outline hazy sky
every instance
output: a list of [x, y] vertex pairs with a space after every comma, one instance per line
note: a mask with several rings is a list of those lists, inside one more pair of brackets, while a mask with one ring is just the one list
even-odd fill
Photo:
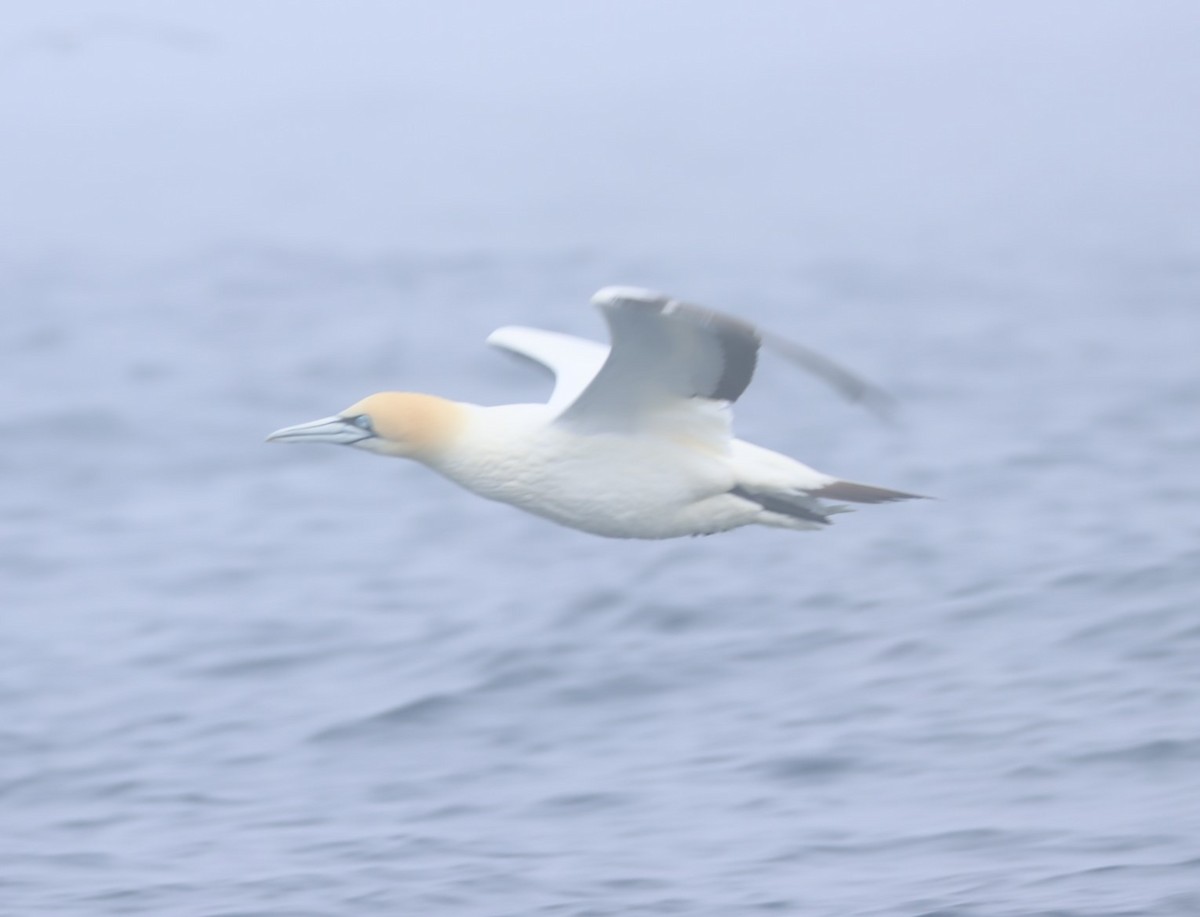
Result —
[[1192, 2], [773, 2], [456, 2], [433, 4], [283, 0], [177, 4], [61, 0], [11, 6], [0, 29], [0, 259], [20, 262], [63, 257], [148, 261], [216, 246], [267, 245], [365, 253], [390, 250], [585, 249], [768, 253], [851, 249], [869, 255], [911, 248], [993, 256], [1022, 247], [1102, 251], [1134, 239], [1172, 252], [1200, 244], [1200, 6]]

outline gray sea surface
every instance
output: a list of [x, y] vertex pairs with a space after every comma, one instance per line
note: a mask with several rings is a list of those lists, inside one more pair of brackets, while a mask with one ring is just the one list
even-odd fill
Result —
[[[0, 160], [0, 544], [0, 916], [340, 917], [367, 915], [853, 915], [857, 917], [1190, 917], [1200, 913], [1200, 64], [1200, 12], [1192, 3], [551, 4], [110, 3], [103, 15], [81, 0], [13, 9], [5, 30], [0, 113], [9, 129]], [[853, 366], [898, 397], [899, 421], [882, 425], [769, 354], [737, 412], [738, 434], [848, 478], [933, 495], [937, 500], [864, 508], [817, 534], [760, 529], [664, 542], [600, 540], [468, 495], [419, 466], [342, 449], [266, 446], [270, 430], [333, 413], [372, 391], [410, 388], [488, 404], [544, 398], [549, 380], [482, 344], [492, 328], [516, 322], [604, 339], [589, 294], [610, 283], [642, 284], [737, 314]]]

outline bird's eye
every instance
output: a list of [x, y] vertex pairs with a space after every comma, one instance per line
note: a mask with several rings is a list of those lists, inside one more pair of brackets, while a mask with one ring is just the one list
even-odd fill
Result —
[[350, 419], [350, 422], [354, 425], [366, 431], [372, 431], [372, 425], [370, 417], [365, 414], [361, 414]]

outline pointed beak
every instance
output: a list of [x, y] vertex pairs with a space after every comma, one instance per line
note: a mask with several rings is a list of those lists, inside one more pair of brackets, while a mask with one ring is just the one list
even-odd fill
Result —
[[267, 442], [292, 442], [327, 443], [349, 445], [371, 437], [371, 432], [356, 425], [350, 419], [338, 416], [334, 416], [283, 428], [274, 432], [267, 437]]

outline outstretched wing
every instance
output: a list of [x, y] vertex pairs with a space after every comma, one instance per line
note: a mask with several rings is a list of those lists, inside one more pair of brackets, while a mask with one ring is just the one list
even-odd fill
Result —
[[521, 326], [507, 326], [494, 331], [487, 339], [488, 344], [524, 357], [549, 370], [555, 376], [555, 386], [549, 401], [551, 407], [561, 410], [571, 404], [596, 376], [609, 354], [609, 347], [599, 343], [565, 334]]
[[629, 287], [608, 287], [597, 292], [591, 301], [601, 310], [609, 327], [612, 347], [565, 334], [512, 325], [493, 332], [487, 343], [525, 357], [549, 369], [557, 379], [549, 403], [563, 423], [595, 430], [628, 431], [673, 418], [699, 433], [721, 438], [728, 436], [728, 404], [739, 397], [753, 378], [759, 349], [764, 345], [822, 379], [846, 398], [859, 402], [886, 418], [893, 402], [885, 392], [817, 353], [785, 339], [761, 332], [746, 322], [648, 290]]
[[612, 343], [608, 358], [590, 383], [560, 416], [560, 422], [597, 429], [623, 430], [636, 429], [648, 418], [659, 419], [665, 414], [697, 409], [711, 415], [704, 402], [732, 402], [742, 394], [753, 376], [761, 338], [751, 325], [698, 306], [683, 303], [661, 294], [636, 288], [610, 287], [597, 292], [592, 301], [601, 310], [609, 326]]

